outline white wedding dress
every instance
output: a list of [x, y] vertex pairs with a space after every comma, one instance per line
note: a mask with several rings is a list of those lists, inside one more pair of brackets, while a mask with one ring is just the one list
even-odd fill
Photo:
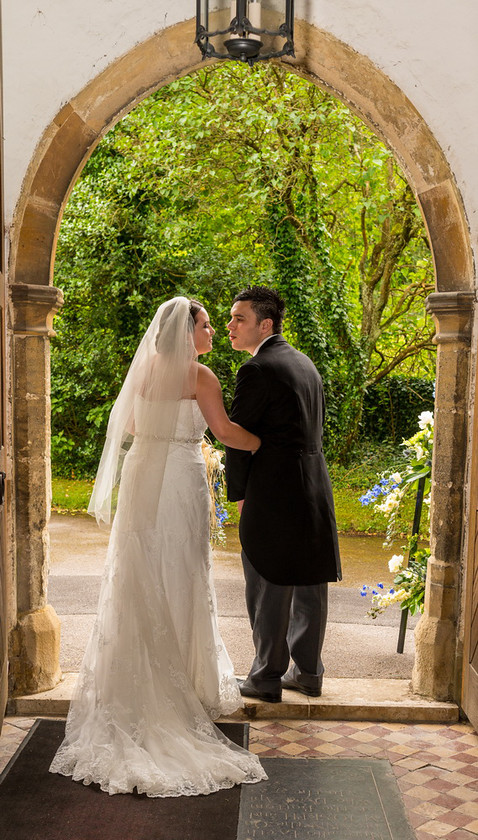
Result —
[[206, 794], [241, 783], [252, 783], [267, 778], [256, 756], [230, 742], [210, 720], [231, 713], [242, 705], [232, 666], [218, 631], [209, 539], [209, 493], [201, 444], [206, 425], [196, 400], [181, 400], [175, 436], [171, 439], [160, 495], [155, 483], [155, 451], [159, 451], [159, 441], [141, 433], [142, 397], [137, 397], [135, 407], [136, 436], [124, 463], [117, 511], [112, 529], [94, 629], [88, 643], [66, 725], [66, 736], [49, 769], [88, 784], [94, 782], [111, 794], [136, 791], [155, 797]]

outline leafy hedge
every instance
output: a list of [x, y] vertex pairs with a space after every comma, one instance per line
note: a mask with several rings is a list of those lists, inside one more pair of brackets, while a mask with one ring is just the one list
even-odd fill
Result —
[[376, 442], [389, 442], [398, 444], [416, 432], [418, 415], [423, 411], [434, 411], [434, 395], [435, 387], [434, 382], [424, 378], [409, 378], [402, 376], [386, 378], [376, 385], [369, 387], [365, 395], [361, 429], [361, 438]]

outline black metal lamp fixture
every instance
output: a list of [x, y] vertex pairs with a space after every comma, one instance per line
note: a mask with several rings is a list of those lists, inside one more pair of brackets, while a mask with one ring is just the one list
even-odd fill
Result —
[[248, 63], [252, 66], [255, 62], [286, 55], [294, 56], [293, 31], [293, 0], [236, 0], [197, 0], [197, 9], [196, 42], [205, 58], [215, 57], [221, 59], [237, 60]]

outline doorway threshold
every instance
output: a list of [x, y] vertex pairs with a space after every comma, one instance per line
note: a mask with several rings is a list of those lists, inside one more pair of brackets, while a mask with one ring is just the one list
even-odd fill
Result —
[[[460, 716], [459, 706], [452, 702], [442, 702], [412, 694], [410, 680], [394, 679], [342, 679], [324, 678], [322, 697], [307, 697], [297, 692], [284, 690], [282, 694], [282, 702], [272, 704], [247, 698], [244, 707], [229, 717], [234, 720], [291, 719], [399, 722], [404, 723], [448, 723], [458, 721]], [[65, 673], [62, 681], [52, 690], [34, 694], [10, 698], [7, 705], [8, 716], [33, 717], [62, 717], [67, 715], [71, 699], [78, 675], [76, 672]]]

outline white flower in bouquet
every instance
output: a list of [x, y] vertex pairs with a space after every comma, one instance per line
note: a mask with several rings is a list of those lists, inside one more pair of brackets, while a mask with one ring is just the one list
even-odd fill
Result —
[[220, 544], [225, 542], [224, 522], [229, 518], [227, 511], [223, 503], [224, 493], [224, 475], [223, 477], [224, 466], [222, 462], [223, 453], [212, 446], [207, 439], [203, 439], [202, 444], [202, 451], [206, 466], [207, 479], [211, 498], [211, 507], [210, 536], [213, 543]]
[[210, 455], [212, 466], [216, 469], [220, 471], [224, 470], [224, 465], [222, 462], [223, 453], [216, 449], [212, 449]]
[[397, 488], [384, 498], [383, 502], [375, 505], [375, 509], [384, 513], [389, 514], [399, 506], [401, 499], [401, 493]]
[[433, 413], [428, 411], [423, 411], [419, 416], [418, 420], [418, 424], [420, 429], [424, 429], [428, 426], [433, 426], [434, 421], [434, 417]]
[[393, 555], [391, 559], [390, 559], [388, 563], [389, 571], [392, 573], [397, 573], [402, 567], [404, 559], [403, 555]]
[[381, 603], [380, 605], [384, 608], [393, 604], [394, 603], [400, 603], [406, 595], [406, 591], [402, 588], [396, 591], [392, 589], [381, 597]]
[[423, 460], [426, 456], [426, 453], [422, 446], [418, 443], [417, 442], [414, 446], [414, 450], [416, 455], [417, 460], [419, 461]]

